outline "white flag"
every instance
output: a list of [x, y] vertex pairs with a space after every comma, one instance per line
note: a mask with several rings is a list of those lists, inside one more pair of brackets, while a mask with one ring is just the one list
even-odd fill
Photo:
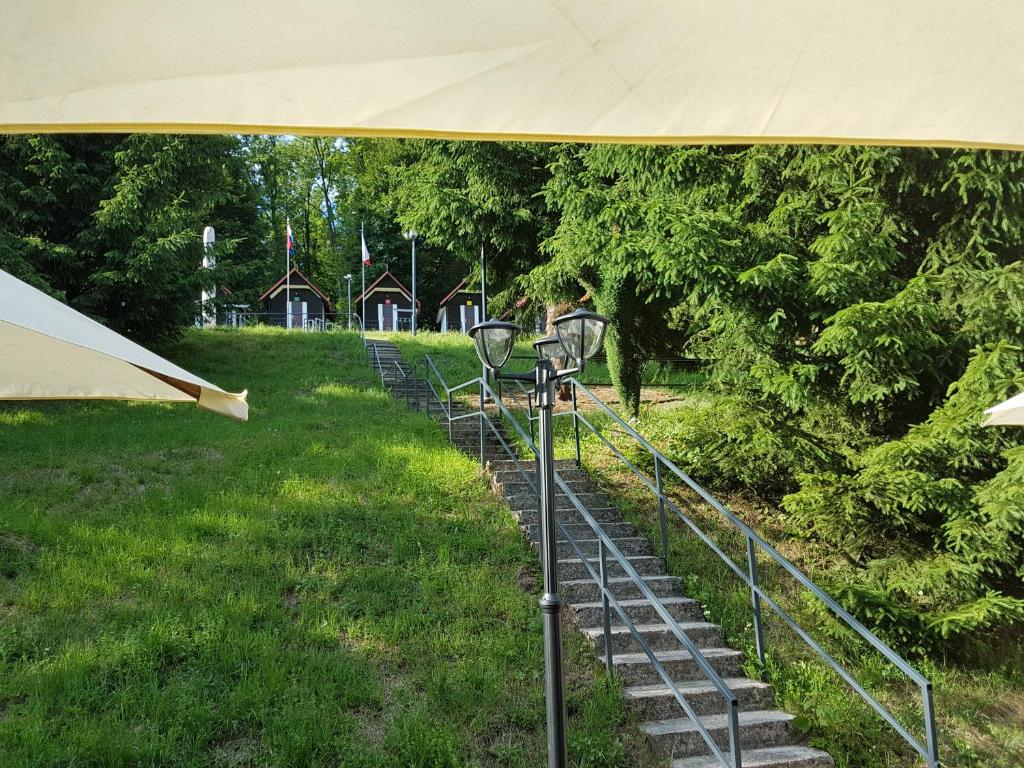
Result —
[[366, 243], [365, 237], [361, 231], [361, 244], [362, 262], [364, 266], [368, 266], [371, 264], [370, 257]]

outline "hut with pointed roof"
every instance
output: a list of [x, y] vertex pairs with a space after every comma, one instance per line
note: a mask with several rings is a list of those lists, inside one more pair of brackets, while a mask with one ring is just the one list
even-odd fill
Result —
[[334, 319], [333, 305], [327, 295], [297, 268], [293, 268], [290, 272], [275, 283], [260, 296], [267, 324], [291, 328], [323, 328]]
[[[386, 271], [354, 299], [354, 304], [364, 321], [365, 330], [389, 331], [410, 330], [412, 315], [412, 294], [390, 271]], [[417, 301], [417, 317], [422, 302]]]
[[463, 279], [456, 287], [441, 300], [437, 315], [437, 325], [441, 332], [457, 331], [463, 333], [468, 333], [469, 329], [483, 320], [482, 297], [480, 291], [467, 288], [467, 279]]

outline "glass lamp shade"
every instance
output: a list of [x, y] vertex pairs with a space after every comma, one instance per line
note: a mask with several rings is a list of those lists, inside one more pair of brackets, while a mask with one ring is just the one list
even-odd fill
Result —
[[505, 365], [511, 355], [517, 337], [520, 330], [518, 326], [512, 323], [496, 320], [491, 320], [475, 325], [470, 329], [469, 334], [474, 341], [479, 359], [489, 369], [496, 372]]
[[559, 317], [553, 321], [557, 337], [570, 357], [582, 363], [591, 358], [601, 349], [607, 325], [607, 319], [589, 310], [578, 309], [573, 312]]
[[557, 369], [563, 369], [568, 367], [574, 363], [573, 359], [567, 353], [558, 337], [553, 335], [542, 338], [534, 342], [533, 346], [537, 352], [539, 358], [550, 360], [553, 366]]

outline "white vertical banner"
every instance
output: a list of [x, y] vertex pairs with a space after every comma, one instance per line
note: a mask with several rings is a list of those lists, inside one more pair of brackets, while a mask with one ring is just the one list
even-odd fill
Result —
[[[204, 276], [204, 288], [201, 293], [201, 307], [202, 325], [206, 327], [216, 326], [216, 312], [212, 302], [216, 295], [216, 288], [212, 285], [205, 285], [208, 276]], [[215, 269], [216, 265], [213, 250], [216, 240], [215, 229], [211, 226], [205, 226], [203, 233], [203, 256], [202, 267], [204, 271]]]

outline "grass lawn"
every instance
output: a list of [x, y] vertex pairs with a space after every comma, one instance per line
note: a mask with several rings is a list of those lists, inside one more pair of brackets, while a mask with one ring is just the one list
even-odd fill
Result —
[[[981, 651], [975, 660], [918, 659], [913, 662], [934, 683], [942, 762], [948, 768], [1021, 768], [1024, 764], [1024, 644], [1020, 634], [978, 640]], [[924, 764], [913, 756], [901, 738], [779, 620], [767, 621], [768, 665], [763, 671], [748, 660], [747, 673], [772, 682], [781, 706], [795, 714], [810, 743], [832, 753], [839, 768], [908, 768]], [[840, 631], [839, 624], [767, 561], [758, 563], [763, 584], [836, 658], [921, 737], [920, 693], [864, 642]], [[676, 520], [670, 524], [669, 572], [682, 577], [689, 596], [703, 601], [710, 620], [723, 625], [729, 643], [754, 658], [749, 594], [740, 581], [708, 547]], [[626, 469], [597, 438], [583, 435], [583, 462], [617, 500], [626, 516], [660, 547], [657, 505], [651, 492]], [[730, 507], [821, 584], [827, 584], [838, 570], [834, 554], [786, 537], [777, 510], [757, 500], [733, 495], [724, 497]], [[467, 378], [480, 373], [475, 354], [465, 336], [421, 334], [415, 339], [397, 333], [393, 338], [411, 363], [431, 353], [447, 377], [450, 369]], [[706, 505], [693, 504], [693, 497], [678, 489], [680, 502], [742, 568], [746, 562], [744, 541]], [[689, 407], [686, 399], [706, 397], [698, 390], [669, 405], [643, 407], [637, 429], [643, 434], [660, 434], [673, 417], [673, 409]], [[632, 443], [601, 414], [592, 410], [587, 416], [642, 467], [644, 457], [631, 450]], [[556, 418], [556, 454], [567, 459], [575, 456], [569, 419]]]
[[[250, 388], [251, 420], [244, 425], [186, 406], [106, 402], [0, 405], [0, 766], [538, 766], [544, 757], [543, 663], [535, 561], [505, 507], [489, 494], [473, 461], [449, 447], [436, 423], [388, 399], [371, 376], [359, 339], [352, 335], [220, 330], [194, 331], [164, 353], [227, 389]], [[579, 638], [568, 634], [570, 747], [575, 765], [621, 765], [637, 745], [617, 689], [606, 682]]]

